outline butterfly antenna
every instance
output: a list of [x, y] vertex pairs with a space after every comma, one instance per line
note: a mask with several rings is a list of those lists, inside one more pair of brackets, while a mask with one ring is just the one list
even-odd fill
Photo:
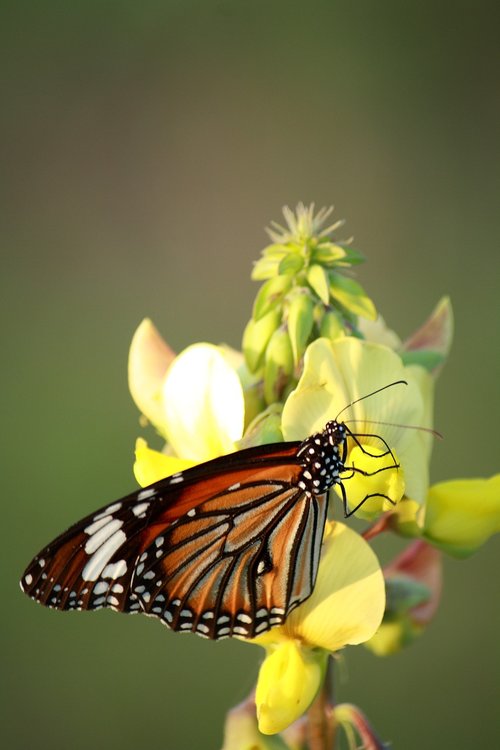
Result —
[[376, 394], [389, 388], [401, 384], [408, 385], [407, 381], [403, 380], [399, 380], [388, 384], [363, 396], [359, 398], [354, 400], [344, 407], [341, 410], [336, 416], [335, 421], [338, 421], [339, 416], [345, 411], [351, 407], [355, 404]]
[[[436, 438], [443, 440], [444, 436], [438, 431], [432, 428], [422, 426], [414, 425], [409, 425], [379, 421], [368, 419], [363, 419], [362, 421], [365, 423], [387, 426], [395, 427], [405, 429], [410, 429], [422, 431], [430, 434]], [[349, 419], [344, 421], [346, 423], [359, 422], [360, 420]]]

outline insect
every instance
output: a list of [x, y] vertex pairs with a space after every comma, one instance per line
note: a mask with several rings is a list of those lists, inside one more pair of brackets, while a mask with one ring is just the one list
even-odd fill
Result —
[[[310, 596], [315, 583], [328, 504], [328, 490], [335, 485], [340, 491], [346, 517], [360, 507], [349, 509], [342, 473], [362, 471], [346, 465], [349, 438], [360, 446], [359, 438], [369, 436], [354, 433], [338, 418], [327, 423], [323, 431], [300, 442], [287, 442], [249, 448], [207, 462], [161, 480], [85, 517], [48, 545], [31, 562], [20, 581], [23, 591], [39, 603], [58, 610], [95, 610], [104, 607], [127, 613], [143, 613], [157, 617], [171, 629], [217, 640], [231, 636], [251, 638], [285, 621], [291, 611]], [[373, 434], [386, 446], [382, 456], [394, 455], [382, 437]], [[398, 468], [395, 462], [377, 471]]]

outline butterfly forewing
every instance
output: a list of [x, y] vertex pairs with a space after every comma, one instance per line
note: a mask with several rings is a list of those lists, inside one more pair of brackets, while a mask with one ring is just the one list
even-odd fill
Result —
[[21, 582], [23, 590], [39, 602], [57, 609], [93, 609], [107, 607], [126, 612], [144, 612], [158, 617], [173, 630], [192, 631], [209, 638], [221, 638], [230, 635], [253, 636], [283, 621], [291, 609], [310, 595], [315, 580], [326, 511], [326, 496], [307, 493], [297, 486], [301, 468], [296, 456], [298, 443], [289, 443], [250, 449], [220, 458], [158, 482], [100, 510], [76, 524], [46, 547], [29, 565]]

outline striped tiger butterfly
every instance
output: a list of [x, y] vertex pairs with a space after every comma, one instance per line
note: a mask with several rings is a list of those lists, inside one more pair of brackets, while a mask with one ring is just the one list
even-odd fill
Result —
[[[338, 417], [321, 431], [300, 442], [285, 442], [248, 448], [207, 462], [161, 480], [83, 518], [43, 549], [31, 562], [21, 579], [21, 590], [43, 605], [60, 610], [95, 610], [104, 607], [127, 613], [143, 613], [157, 617], [172, 630], [193, 633], [214, 640], [236, 635], [251, 638], [284, 622], [291, 611], [310, 596], [315, 584], [328, 505], [328, 490], [335, 485], [340, 491], [346, 517], [355, 512], [370, 495], [350, 510], [342, 476], [344, 471], [367, 473], [346, 464], [349, 437], [366, 452], [359, 442], [359, 437], [376, 437], [386, 446], [380, 457], [393, 454], [386, 442], [378, 435], [354, 433]], [[397, 381], [363, 397], [371, 396], [388, 387], [406, 381]], [[395, 462], [379, 470], [398, 468]]]

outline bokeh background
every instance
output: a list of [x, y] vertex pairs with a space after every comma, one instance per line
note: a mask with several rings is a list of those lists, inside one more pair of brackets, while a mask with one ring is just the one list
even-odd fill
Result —
[[[2, 489], [1, 554], [2, 648], [1, 744], [6, 748], [219, 748], [225, 710], [244, 698], [254, 683], [261, 651], [239, 643], [209, 644], [193, 636], [179, 637], [147, 618], [124, 618], [110, 612], [65, 616], [34, 605], [18, 589], [17, 579], [33, 554], [72, 521], [133, 488], [132, 453], [139, 417], [127, 393], [126, 358], [131, 335], [143, 316], [150, 315], [176, 350], [201, 339], [238, 346], [257, 286], [249, 280], [250, 266], [267, 240], [262, 228], [300, 200], [336, 206], [336, 216], [348, 219], [345, 233], [369, 259], [358, 275], [387, 319], [404, 337], [425, 318], [443, 293], [451, 294], [456, 314], [456, 343], [437, 390], [436, 423], [447, 438], [435, 446], [433, 479], [492, 474], [498, 467], [499, 90], [497, 2], [471, 2], [228, 1], [88, 2], [1, 2], [0, 17], [2, 271]], [[416, 645], [392, 659], [381, 660], [359, 648], [347, 652], [348, 679], [339, 686], [339, 698], [359, 703], [395, 749], [494, 747], [498, 741], [499, 655], [498, 546], [491, 542], [468, 562], [445, 561], [446, 586], [439, 616]]]

